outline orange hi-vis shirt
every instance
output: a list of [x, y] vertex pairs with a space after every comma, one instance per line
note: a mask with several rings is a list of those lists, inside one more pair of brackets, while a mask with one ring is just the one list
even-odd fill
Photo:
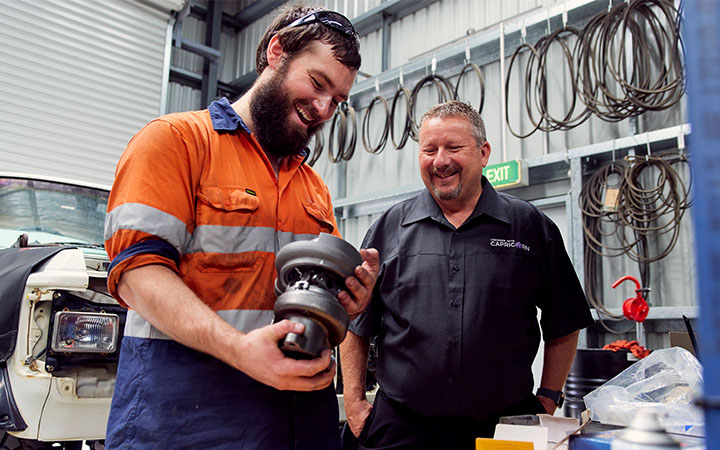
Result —
[[[293, 156], [288, 164], [282, 164], [277, 177], [265, 153], [225, 98], [212, 103], [208, 110], [171, 114], [153, 120], [132, 138], [117, 167], [115, 181], [110, 194], [105, 229], [106, 249], [112, 262], [108, 277], [109, 291], [124, 305], [116, 290], [122, 272], [145, 265], [160, 264], [174, 270], [198, 297], [238, 330], [247, 331], [272, 323], [274, 301], [275, 254], [283, 245], [298, 240], [313, 239], [323, 232], [339, 235], [328, 190], [318, 174], [303, 162], [303, 155]], [[130, 310], [125, 335], [140, 337], [168, 338]]]

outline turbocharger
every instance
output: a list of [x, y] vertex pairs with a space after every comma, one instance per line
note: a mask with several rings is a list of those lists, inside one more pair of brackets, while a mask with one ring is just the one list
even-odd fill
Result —
[[286, 319], [305, 324], [305, 334], [289, 333], [278, 345], [287, 356], [298, 359], [308, 359], [318, 357], [323, 349], [335, 347], [345, 338], [349, 319], [347, 312], [336, 297], [340, 291], [345, 289], [345, 279], [354, 274], [354, 268], [363, 262], [359, 253], [351, 244], [331, 234], [321, 233], [317, 238], [305, 241], [296, 241], [284, 246], [276, 255], [276, 267], [278, 275], [275, 282], [276, 302], [274, 306], [275, 322]]

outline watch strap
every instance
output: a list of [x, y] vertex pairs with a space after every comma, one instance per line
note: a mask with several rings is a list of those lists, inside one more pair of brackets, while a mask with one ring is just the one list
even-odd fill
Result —
[[557, 407], [561, 407], [564, 402], [564, 393], [561, 391], [556, 391], [546, 388], [541, 387], [537, 389], [536, 395], [541, 395], [550, 399], [555, 403]]

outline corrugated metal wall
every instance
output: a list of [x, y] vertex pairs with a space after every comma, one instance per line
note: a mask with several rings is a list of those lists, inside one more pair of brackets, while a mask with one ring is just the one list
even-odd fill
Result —
[[108, 185], [112, 182], [117, 161], [130, 138], [147, 122], [158, 115], [160, 110], [166, 30], [169, 12], [132, 0], [93, 1], [83, 0], [42, 0], [32, 1], [0, 0], [0, 155], [0, 169], [47, 174]]

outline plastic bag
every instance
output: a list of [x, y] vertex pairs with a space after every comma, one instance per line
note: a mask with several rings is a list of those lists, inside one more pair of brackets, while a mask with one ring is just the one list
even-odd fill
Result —
[[591, 418], [602, 423], [626, 426], [631, 422], [638, 408], [652, 407], [656, 411], [662, 425], [668, 431], [702, 435], [703, 419], [703, 411], [692, 403], [694, 399], [702, 397], [702, 368], [697, 359], [688, 351], [678, 347], [656, 350], [648, 356], [633, 364], [608, 382], [584, 396], [585, 405], [591, 410]]

